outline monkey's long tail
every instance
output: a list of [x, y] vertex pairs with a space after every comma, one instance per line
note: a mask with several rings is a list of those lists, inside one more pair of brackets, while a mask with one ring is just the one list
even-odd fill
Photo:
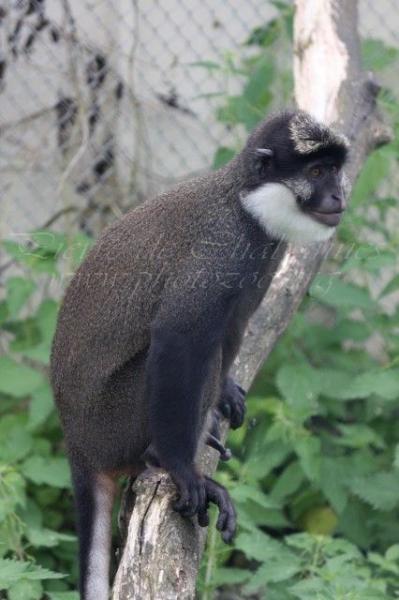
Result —
[[75, 497], [75, 504], [77, 516], [77, 525], [79, 541], [79, 557], [80, 581], [79, 585], [81, 600], [108, 600], [109, 594], [109, 577], [111, 534], [111, 515], [115, 492], [115, 480], [108, 475], [90, 472], [74, 467], [72, 472]]

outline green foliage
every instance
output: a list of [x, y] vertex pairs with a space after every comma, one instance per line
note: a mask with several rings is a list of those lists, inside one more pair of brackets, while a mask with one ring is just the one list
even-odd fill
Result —
[[[243, 428], [230, 434], [229, 442], [234, 458], [223, 466], [217, 477], [228, 487], [237, 507], [239, 531], [232, 548], [225, 548], [217, 534], [211, 532], [199, 582], [201, 600], [211, 600], [217, 588], [224, 588], [227, 598], [231, 589], [242, 599], [256, 597], [272, 600], [310, 599], [329, 600], [393, 599], [399, 596], [399, 428], [396, 418], [399, 404], [399, 347], [397, 335], [399, 308], [392, 300], [388, 309], [386, 300], [399, 292], [397, 234], [390, 223], [393, 207], [397, 210], [398, 198], [386, 193], [386, 181], [396, 171], [399, 154], [399, 102], [391, 91], [383, 90], [380, 105], [390, 117], [396, 136], [392, 143], [374, 152], [368, 159], [354, 188], [350, 208], [340, 229], [340, 239], [323, 272], [316, 277], [300, 310], [260, 373], [248, 399], [248, 418]], [[281, 76], [281, 69], [276, 68], [273, 50], [277, 44], [285, 43], [290, 32], [289, 9], [283, 2], [276, 19], [253, 31], [247, 43], [258, 51], [252, 64], [262, 68], [261, 76], [265, 82]], [[216, 115], [231, 126], [242, 125], [251, 130], [256, 109], [247, 112], [248, 88], [260, 113], [274, 101], [268, 95], [260, 96], [252, 86], [252, 70], [241, 69], [245, 61], [237, 62], [243, 73], [243, 96], [229, 97]], [[377, 40], [364, 40], [363, 55], [366, 67], [381, 71], [397, 63], [398, 51]], [[377, 339], [378, 352], [370, 352]], [[246, 121], [236, 107], [246, 111]], [[229, 158], [224, 147], [222, 156]]]
[[[278, 11], [277, 16], [265, 25], [254, 29], [244, 44], [241, 55], [237, 57], [230, 53], [226, 55], [223, 65], [210, 61], [202, 61], [191, 64], [193, 66], [205, 69], [211, 73], [220, 72], [223, 76], [228, 91], [230, 79], [239, 78], [242, 82], [242, 90], [240, 94], [232, 94], [227, 91], [223, 94], [217, 93], [213, 96], [222, 96], [220, 104], [216, 112], [217, 119], [231, 130], [238, 133], [243, 129], [249, 132], [264, 118], [267, 112], [286, 102], [292, 96], [291, 53], [290, 43], [292, 32], [293, 6], [289, 3], [276, 1], [272, 2]], [[218, 168], [228, 162], [235, 154], [239, 146], [220, 147], [215, 154], [212, 167]]]
[[59, 303], [44, 292], [59, 278], [63, 268], [75, 268], [90, 242], [80, 234], [69, 241], [64, 235], [48, 231], [37, 231], [23, 238], [23, 243], [5, 240], [2, 245], [19, 267], [21, 274], [10, 276], [5, 283], [5, 297], [0, 303], [0, 333], [7, 341], [8, 353], [0, 357], [0, 583], [1, 597], [10, 600], [41, 600], [44, 596], [53, 600], [78, 600], [77, 594], [71, 591], [76, 585], [76, 538], [73, 532], [73, 512], [71, 499], [69, 469], [61, 443], [61, 433], [47, 376], [47, 370]]

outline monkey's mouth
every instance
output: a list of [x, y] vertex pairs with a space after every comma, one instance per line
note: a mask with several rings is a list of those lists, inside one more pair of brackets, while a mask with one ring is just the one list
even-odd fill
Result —
[[330, 227], [336, 227], [340, 222], [344, 211], [332, 212], [324, 212], [311, 210], [307, 210], [308, 214], [316, 221]]

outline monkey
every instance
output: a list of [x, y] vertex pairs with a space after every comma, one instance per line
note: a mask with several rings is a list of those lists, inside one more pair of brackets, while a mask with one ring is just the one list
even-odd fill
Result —
[[283, 257], [288, 243], [298, 244], [322, 242], [332, 236], [346, 207], [344, 168], [350, 148], [346, 137], [300, 110], [289, 110], [267, 117], [250, 135], [244, 147], [226, 166], [178, 185], [126, 213], [122, 218], [109, 226], [101, 235], [72, 278], [61, 305], [51, 355], [51, 382], [63, 430], [72, 473], [79, 542], [81, 600], [106, 600], [108, 596], [111, 514], [119, 474], [136, 476], [149, 466], [159, 466], [170, 474], [178, 492], [173, 508], [184, 517], [196, 517], [199, 525], [207, 527], [209, 502], [219, 506], [217, 525], [225, 542], [231, 542], [236, 526], [235, 509], [225, 488], [199, 472], [195, 462], [198, 449], [203, 440], [218, 450], [224, 459], [230, 457], [218, 438], [218, 424], [222, 414], [237, 428], [244, 421], [245, 393], [229, 374], [239, 350], [248, 320], [260, 304]]

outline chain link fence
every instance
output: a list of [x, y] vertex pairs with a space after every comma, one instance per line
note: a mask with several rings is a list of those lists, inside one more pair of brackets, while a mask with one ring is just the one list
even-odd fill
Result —
[[[129, 206], [167, 187], [177, 180], [210, 168], [217, 147], [237, 144], [237, 133], [216, 117], [221, 94], [239, 92], [242, 84], [239, 72], [217, 67], [233, 61], [235, 56], [251, 52], [243, 44], [254, 31], [275, 17], [282, 3], [265, 0], [231, 0], [224, 2], [184, 0], [9, 0], [0, 4], [0, 200], [1, 206], [0, 237], [7, 237], [57, 222], [64, 228], [66, 223], [94, 233]], [[396, 0], [359, 0], [361, 35], [380, 38], [392, 46], [398, 45], [399, 18]]]

